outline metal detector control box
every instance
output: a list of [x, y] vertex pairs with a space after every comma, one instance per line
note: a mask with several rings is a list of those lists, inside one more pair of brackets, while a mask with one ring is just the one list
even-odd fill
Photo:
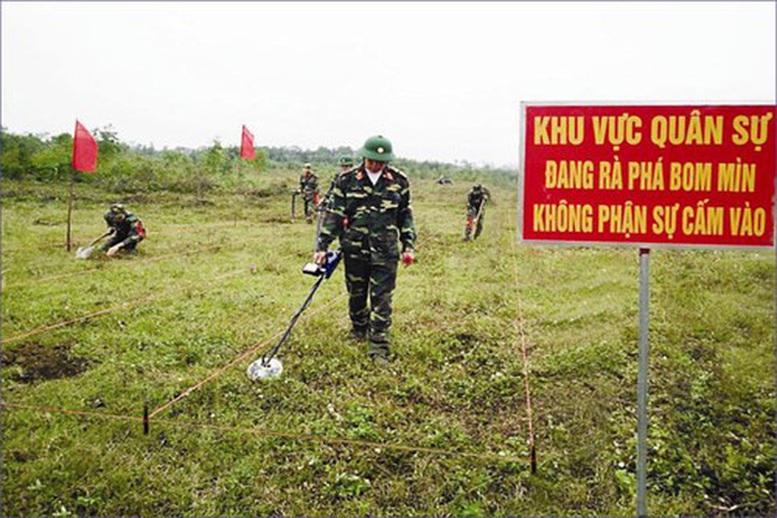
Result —
[[324, 265], [320, 265], [314, 262], [307, 263], [303, 266], [302, 271], [305, 274], [316, 276], [323, 276], [327, 279], [330, 278], [337, 266], [342, 256], [342, 252], [338, 249], [333, 251], [328, 251], [326, 255], [326, 261]]

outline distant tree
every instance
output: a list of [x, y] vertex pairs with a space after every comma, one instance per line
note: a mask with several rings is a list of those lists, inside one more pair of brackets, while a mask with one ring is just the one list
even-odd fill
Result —
[[109, 125], [101, 129], [97, 128], [93, 131], [93, 135], [97, 135], [95, 139], [98, 144], [98, 160], [109, 161], [114, 157], [129, 149], [129, 146], [120, 142], [116, 131]]
[[46, 146], [40, 149], [32, 156], [31, 161], [34, 173], [37, 178], [43, 180], [53, 180], [67, 178], [69, 174], [72, 160], [73, 140], [71, 135], [67, 133], [63, 133], [54, 137], [48, 142]]
[[159, 152], [155, 148], [153, 143], [146, 145], [135, 145], [132, 149], [135, 153], [146, 156], [156, 156]]
[[190, 161], [190, 156], [178, 149], [172, 150], [165, 149], [161, 153], [161, 158], [164, 165], [169, 166], [183, 165]]
[[215, 139], [213, 144], [205, 153], [203, 162], [209, 173], [216, 174], [221, 170], [225, 157], [225, 153], [221, 143]]
[[268, 165], [267, 152], [262, 149], [256, 150], [256, 155], [254, 159], [250, 160], [246, 160], [245, 162], [249, 167], [252, 170], [256, 172], [261, 172], [266, 170]]
[[5, 179], [19, 179], [32, 172], [34, 167], [32, 164], [32, 156], [38, 152], [45, 148], [45, 144], [39, 137], [32, 135], [17, 135], [9, 133], [4, 126], [0, 135], [0, 145], [2, 149], [2, 174]]

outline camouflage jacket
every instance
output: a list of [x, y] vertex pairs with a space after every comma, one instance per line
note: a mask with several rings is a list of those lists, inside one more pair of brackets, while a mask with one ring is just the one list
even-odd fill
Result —
[[467, 201], [468, 209], [476, 211], [479, 209], [481, 202], [490, 200], [490, 192], [484, 187], [479, 190], [474, 188], [470, 190], [467, 197]]
[[300, 177], [299, 183], [300, 187], [300, 191], [304, 199], [313, 199], [315, 194], [318, 189], [318, 179], [316, 175], [312, 173], [308, 174], [303, 173]]
[[325, 209], [328, 204], [330, 203], [337, 178], [340, 173], [338, 172], [332, 177], [329, 183], [329, 186], [327, 190], [321, 198], [320, 206]]
[[332, 198], [316, 246], [317, 251], [324, 251], [337, 236], [339, 238], [343, 253], [352, 257], [359, 257], [375, 262], [398, 260], [401, 251], [413, 250], [416, 236], [412, 212], [409, 180], [401, 171], [387, 165], [374, 187], [363, 166], [363, 164], [339, 175], [332, 191]]
[[109, 228], [113, 230], [112, 242], [123, 242], [125, 246], [133, 242], [141, 242], [146, 236], [146, 231], [140, 219], [132, 213], [128, 213], [122, 222], [116, 223], [111, 222], [107, 217], [105, 218]]

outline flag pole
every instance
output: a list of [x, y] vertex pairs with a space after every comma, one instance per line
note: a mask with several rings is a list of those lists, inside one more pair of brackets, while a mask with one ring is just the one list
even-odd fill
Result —
[[[238, 172], [238, 180], [236, 184], [236, 188], [235, 192], [236, 198], [240, 193], [240, 188], [242, 183], [243, 167], [243, 159], [239, 157], [237, 166]], [[233, 215], [234, 217], [233, 226], [236, 227], [237, 225], [239, 204], [235, 202], [235, 210]]]
[[83, 125], [76, 118], [76, 122], [73, 139], [73, 150], [70, 168], [70, 176], [68, 210], [66, 247], [68, 252], [71, 250], [72, 243], [71, 239], [72, 219], [73, 204], [75, 196], [74, 187], [76, 170], [88, 172], [94, 172], [96, 167], [98, 147], [95, 139]]
[[[243, 179], [246, 169], [244, 160], [255, 158], [255, 152], [253, 144], [253, 136], [248, 129], [245, 124], [243, 124], [241, 134], [241, 142], [237, 170], [238, 179], [236, 183], [236, 190], [235, 194], [239, 195], [243, 183]], [[234, 226], [237, 226], [238, 207], [236, 203], [234, 218]], [[248, 152], [246, 145], [246, 139], [250, 145], [250, 152]], [[244, 191], [244, 200], [247, 198]]]
[[70, 172], [69, 191], [68, 206], [67, 227], [66, 248], [69, 253], [71, 250], [71, 230], [72, 210], [74, 198], [74, 186], [75, 170], [71, 165]]

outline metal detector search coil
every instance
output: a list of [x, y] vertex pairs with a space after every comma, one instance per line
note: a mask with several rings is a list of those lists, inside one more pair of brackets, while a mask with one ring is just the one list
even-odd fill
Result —
[[87, 259], [91, 256], [93, 251], [94, 251], [95, 246], [88, 246], [90, 247], [82, 248], [84, 247], [79, 247], [76, 252], [75, 257], [78, 259]]
[[248, 377], [254, 381], [261, 379], [271, 378], [280, 376], [283, 370], [283, 364], [276, 358], [272, 358], [266, 365], [260, 360], [251, 363], [247, 371]]

